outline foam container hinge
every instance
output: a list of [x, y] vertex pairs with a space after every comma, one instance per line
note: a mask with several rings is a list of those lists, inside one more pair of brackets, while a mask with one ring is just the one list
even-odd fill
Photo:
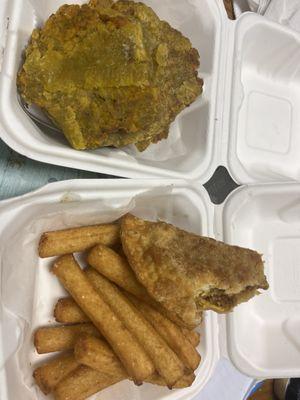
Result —
[[29, 1], [13, 0], [1, 3], [2, 14], [9, 16], [9, 24], [6, 34], [1, 35], [5, 38], [0, 87], [0, 137], [13, 149], [31, 158], [53, 164], [133, 178], [142, 177], [168, 177], [198, 180], [205, 183], [219, 164], [227, 166], [237, 183], [298, 181], [300, 177], [300, 138], [298, 134], [300, 126], [300, 116], [297, 112], [300, 102], [299, 86], [300, 78], [299, 61], [300, 53], [300, 35], [254, 14], [247, 13], [234, 22], [228, 20], [221, 0], [185, 0], [186, 7], [171, 13], [166, 3], [158, 0], [145, 0], [160, 16], [188, 36], [201, 55], [200, 75], [205, 83], [203, 95], [190, 107], [180, 114], [172, 125], [171, 132], [180, 131], [187, 154], [161, 161], [133, 157], [118, 150], [101, 149], [81, 152], [71, 149], [62, 136], [42, 132], [23, 111], [18, 101], [15, 80], [21, 60], [22, 52], [38, 19]]
[[[41, 232], [48, 229], [60, 229], [69, 225], [76, 214], [76, 208], [81, 207], [79, 225], [97, 219], [97, 212], [92, 215], [90, 209], [92, 201], [107, 201], [115, 206], [144, 193], [139, 199], [138, 208], [140, 214], [145, 215], [149, 212], [149, 199], [146, 194], [151, 190], [151, 203], [156, 217], [198, 234], [217, 238], [231, 244], [253, 248], [264, 254], [265, 270], [271, 288], [246, 303], [240, 305], [231, 313], [226, 316], [219, 316], [212, 312], [206, 312], [204, 322], [200, 328], [201, 336], [200, 352], [203, 359], [196, 373], [197, 377], [192, 387], [188, 389], [171, 391], [145, 384], [141, 388], [124, 382], [104, 391], [99, 397], [104, 400], [115, 400], [121, 391], [123, 400], [190, 400], [199, 394], [211, 376], [220, 357], [226, 355], [242, 373], [257, 378], [300, 376], [300, 299], [299, 292], [300, 278], [299, 271], [300, 227], [300, 185], [296, 183], [277, 185], [249, 185], [235, 190], [220, 207], [211, 203], [207, 193], [201, 185], [178, 180], [157, 180], [76, 180], [50, 184], [35, 192], [13, 199], [1, 202], [0, 207], [1, 226], [0, 231], [1, 255], [9, 254], [11, 266], [19, 262], [29, 249], [33, 254], [26, 271], [22, 267], [20, 275], [14, 283], [20, 296], [27, 290], [23, 280], [33, 273], [33, 299], [25, 306], [32, 309], [32, 319], [25, 323], [28, 338], [37, 327], [52, 323], [51, 315], [55, 301], [64, 294], [49, 270], [52, 259], [39, 259], [36, 250], [38, 239]], [[31, 343], [20, 371], [15, 374], [14, 357], [16, 349], [21, 350], [24, 343], [16, 320], [5, 306], [2, 311], [0, 351], [0, 398], [4, 400], [14, 400], [19, 392], [24, 399], [45, 399], [33, 385], [32, 368], [47, 356], [37, 356]], [[44, 223], [34, 230], [34, 240], [27, 238], [25, 247], [21, 249], [11, 240], [35, 219], [45, 218]], [[53, 207], [64, 210], [62, 216], [52, 226], [48, 214]], [[1, 301], [14, 303], [14, 294], [3, 291], [6, 282], [2, 281], [2, 292], [6, 297]], [[2, 277], [7, 276], [7, 269], [2, 263]], [[22, 382], [27, 384], [26, 391]]]

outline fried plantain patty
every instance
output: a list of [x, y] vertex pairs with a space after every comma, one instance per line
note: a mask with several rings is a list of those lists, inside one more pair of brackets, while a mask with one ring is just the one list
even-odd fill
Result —
[[166, 22], [160, 20], [152, 9], [143, 4], [130, 1], [91, 0], [89, 4], [81, 5], [64, 5], [48, 19], [43, 28], [34, 30], [27, 48], [24, 64], [18, 74], [17, 81], [18, 88], [25, 102], [40, 106], [62, 131], [73, 148], [80, 150], [109, 146], [119, 147], [134, 143], [141, 152], [151, 143], [155, 143], [168, 136], [169, 126], [179, 112], [194, 101], [201, 92], [203, 82], [198, 77], [199, 55], [196, 49], [192, 48], [190, 41]]

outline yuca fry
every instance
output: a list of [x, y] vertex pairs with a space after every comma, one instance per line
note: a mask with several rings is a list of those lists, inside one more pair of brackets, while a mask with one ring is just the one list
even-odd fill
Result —
[[198, 366], [201, 360], [201, 358], [199, 354], [189, 341], [183, 334], [180, 328], [176, 326], [173, 322], [169, 320], [152, 307], [142, 302], [133, 296], [127, 293], [127, 296], [131, 302], [132, 302], [148, 321], [153, 327], [161, 336], [166, 342], [169, 346], [178, 356], [185, 365], [190, 368], [194, 371]]
[[[119, 377], [123, 379], [129, 378], [125, 370], [119, 360], [108, 345], [102, 340], [87, 334], [84, 334], [80, 336], [75, 345], [74, 352], [75, 357], [79, 363], [90, 367], [103, 373], [117, 378]], [[182, 377], [174, 386], [174, 388], [190, 387], [196, 376], [192, 373]], [[163, 386], [167, 386], [166, 381], [156, 373], [144, 381], [146, 382]]]
[[[90, 320], [71, 297], [66, 297], [68, 298], [63, 298], [59, 299], [55, 307], [54, 312], [54, 316], [57, 322], [64, 323], [84, 323], [90, 321]], [[182, 332], [194, 347], [198, 346], [200, 342], [200, 336], [198, 332], [189, 330], [190, 329], [180, 327], [176, 324], [175, 324]], [[125, 294], [130, 292], [124, 291]]]
[[79, 363], [87, 366], [91, 368], [99, 371], [107, 375], [110, 375], [116, 377], [120, 377], [120, 379], [124, 379], [128, 377], [128, 375], [125, 369], [117, 357], [107, 343], [102, 340], [100, 340], [93, 336], [85, 334], [82, 334], [78, 339], [75, 344], [74, 351], [74, 356]]
[[77, 303], [94, 324], [108, 341], [117, 355], [120, 359], [125, 367], [128, 373], [133, 379], [137, 383], [141, 382], [154, 372], [154, 366], [151, 360], [142, 347], [135, 338], [97, 292], [86, 275], [82, 270], [72, 255], [67, 255], [59, 258], [55, 263], [52, 270]]
[[182, 332], [187, 338], [194, 347], [197, 347], [200, 343], [200, 335], [198, 332], [181, 327]]
[[69, 350], [73, 349], [75, 342], [80, 334], [84, 333], [88, 333], [97, 336], [101, 336], [100, 333], [93, 324], [89, 323], [72, 325], [63, 326], [45, 327], [37, 329], [34, 335], [34, 344], [38, 353], [40, 354]]
[[63, 255], [86, 250], [99, 243], [102, 243], [109, 246], [113, 246], [120, 241], [120, 237], [119, 233], [120, 229], [118, 224], [102, 224], [100, 225], [94, 225], [68, 229], [64, 230], [46, 232], [42, 234], [39, 244], [39, 256], [43, 258], [47, 257]]
[[185, 326], [183, 323], [175, 314], [168, 311], [164, 308], [150, 296], [144, 287], [140, 284], [126, 259], [105, 245], [97, 245], [89, 251], [87, 258], [88, 263], [91, 266], [108, 279], [146, 303], [156, 308], [164, 315], [180, 326]]
[[[196, 378], [194, 373], [189, 373], [191, 374], [185, 375], [178, 381], [177, 380], [176, 384], [172, 387], [177, 389], [182, 388], [186, 388], [191, 386]], [[153, 374], [153, 375], [145, 381], [148, 383], [149, 383], [161, 386], [166, 386], [166, 384], [164, 380], [161, 376], [157, 374]]]
[[66, 323], [84, 323], [90, 321], [90, 320], [84, 313], [77, 305], [75, 301], [71, 298], [69, 297], [65, 297], [67, 298], [63, 298], [59, 299], [55, 306], [54, 311], [54, 316], [57, 322]]
[[85, 400], [90, 396], [120, 381], [122, 379], [102, 374], [98, 371], [96, 371], [86, 366], [79, 366], [76, 370], [72, 372], [63, 380], [58, 384], [54, 391], [54, 400]]
[[34, 370], [33, 376], [35, 380], [41, 391], [45, 394], [51, 393], [61, 380], [63, 380], [67, 375], [73, 371], [81, 364], [75, 359], [74, 354], [64, 354], [57, 357], [39, 367]]
[[102, 295], [104, 300], [112, 309], [128, 329], [136, 338], [148, 354], [152, 361], [157, 371], [165, 380], [170, 388], [185, 374], [186, 368], [174, 352], [152, 326], [143, 316], [138, 310], [115, 285], [92, 268], [88, 268], [85, 272], [97, 291]]
[[117, 253], [113, 250], [106, 246], [101, 244], [92, 248], [89, 252], [87, 258], [88, 264], [98, 271], [101, 274], [118, 285], [139, 298], [147, 298], [148, 301], [153, 302], [151, 298], [148, 294], [146, 290], [137, 280], [133, 272], [126, 259], [122, 257]]

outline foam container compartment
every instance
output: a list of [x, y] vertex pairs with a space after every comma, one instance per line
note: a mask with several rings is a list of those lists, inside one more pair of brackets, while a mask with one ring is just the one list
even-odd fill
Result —
[[[19, 68], [22, 52], [37, 21], [33, 8], [27, 0], [13, 0], [1, 2], [2, 17], [9, 17], [9, 25], [2, 35], [4, 50], [0, 83], [0, 137], [13, 149], [31, 158], [53, 164], [133, 178], [142, 177], [169, 177], [199, 180], [205, 182], [221, 162], [230, 169], [231, 174], [238, 183], [296, 180], [300, 179], [300, 138], [298, 134], [300, 126], [299, 106], [300, 98], [298, 87], [300, 80], [299, 64], [300, 50], [300, 35], [256, 15], [249, 13], [234, 22], [228, 20], [221, 0], [184, 0], [185, 8], [181, 0], [174, 0], [171, 11], [169, 3], [158, 0], [145, 0], [160, 16], [191, 39], [193, 46], [199, 50], [201, 58], [200, 75], [205, 81], [204, 93], [196, 102], [180, 114], [172, 125], [170, 134], [180, 131], [187, 154], [161, 161], [133, 157], [119, 150], [100, 149], [91, 151], [78, 151], [71, 149], [62, 137], [41, 131], [23, 111], [18, 101], [16, 87], [16, 74]], [[51, 0], [44, 0], [44, 8], [50, 7]], [[3, 23], [3, 29], [8, 25]]]
[[[51, 259], [39, 260], [36, 249], [40, 232], [49, 229], [60, 229], [70, 225], [77, 207], [81, 207], [78, 225], [85, 224], [92, 219], [96, 221], [98, 212], [90, 214], [91, 201], [106, 201], [109, 206], [121, 204], [139, 195], [138, 215], [147, 217], [149, 210], [149, 190], [151, 207], [155, 210], [155, 218], [159, 218], [195, 233], [210, 236], [228, 243], [253, 248], [264, 254], [265, 270], [270, 286], [269, 290], [239, 306], [226, 317], [207, 311], [201, 328], [201, 342], [199, 350], [203, 359], [196, 373], [197, 377], [192, 387], [188, 389], [171, 391], [146, 384], [138, 388], [128, 382], [123, 382], [105, 390], [92, 399], [117, 400], [122, 392], [122, 400], [189, 400], [195, 398], [213, 374], [214, 368], [220, 357], [228, 357], [240, 371], [255, 378], [300, 376], [300, 298], [299, 293], [300, 277], [299, 273], [300, 223], [300, 185], [296, 183], [277, 185], [251, 185], [242, 187], [232, 192], [223, 205], [217, 206], [212, 204], [203, 186], [179, 180], [93, 180], [76, 180], [50, 184], [35, 192], [13, 199], [0, 202], [0, 249], [4, 260], [8, 253], [10, 258], [8, 267], [22, 261], [24, 254], [28, 256], [26, 278], [23, 272], [14, 282], [20, 300], [28, 290], [27, 286], [31, 281], [33, 299], [25, 302], [32, 312], [32, 318], [21, 325], [22, 335], [16, 333], [20, 327], [20, 319], [16, 320], [7, 307], [3, 308], [0, 329], [0, 400], [31, 399], [45, 399], [33, 385], [32, 368], [47, 356], [36, 356], [31, 339], [32, 333], [36, 327], [53, 323], [51, 315], [55, 301], [64, 294], [57, 281], [49, 271]], [[24, 248], [20, 249], [12, 239], [35, 219], [49, 214], [54, 206], [59, 213], [63, 209], [62, 217], [58, 218], [53, 226], [51, 218], [47, 217], [44, 224], [35, 228], [32, 236], [25, 241]], [[2, 302], [14, 304], [14, 294], [4, 290], [9, 274], [9, 270], [3, 261], [2, 266]], [[20, 351], [29, 342], [29, 352], [25, 347], [22, 368], [18, 369], [14, 357], [16, 350]], [[28, 385], [24, 389], [23, 381]]]
[[[211, 163], [214, 151], [213, 143], [214, 139], [215, 111], [216, 104], [213, 99], [217, 98], [217, 86], [219, 73], [220, 45], [222, 27], [225, 19], [225, 11], [216, 1], [206, 0], [185, 0], [186, 7], [182, 6], [182, 0], [171, 1], [175, 5], [170, 13], [166, 2], [158, 0], [145, 0], [144, 2], [155, 10], [161, 18], [166, 20], [188, 37], [201, 54], [202, 62], [200, 74], [205, 80], [205, 92], [203, 96], [198, 98], [195, 103], [181, 114], [172, 125], [171, 132], [180, 131], [187, 151], [185, 155], [163, 161], [154, 161], [146, 159], [135, 158], [121, 151], [104, 148], [90, 151], [77, 151], [71, 148], [62, 136], [49, 134], [40, 130], [37, 126], [23, 111], [18, 101], [16, 86], [16, 75], [21, 63], [22, 53], [37, 22], [35, 12], [28, 0], [13, 0], [6, 3], [9, 20], [9, 26], [5, 36], [5, 51], [0, 82], [0, 136], [8, 145], [26, 156], [45, 162], [69, 167], [127, 177], [155, 177], [159, 176], [172, 177], [197, 176], [202, 175], [205, 171], [208, 176], [212, 170]], [[45, 7], [51, 4], [51, 0], [45, 0]], [[180, 6], [181, 12], [177, 11], [176, 5]], [[83, 2], [75, 0], [69, 3]]]
[[300, 181], [300, 138], [298, 133], [300, 128], [300, 117], [297, 111], [300, 106], [300, 70], [299, 66], [300, 52], [300, 35], [277, 24], [270, 22], [262, 17], [250, 13], [244, 15], [236, 24], [233, 57], [230, 63], [230, 69], [233, 73], [232, 86], [227, 103], [231, 105], [231, 111], [225, 114], [229, 117], [227, 140], [228, 144], [228, 154], [226, 158], [230, 171], [238, 182], [267, 182]]

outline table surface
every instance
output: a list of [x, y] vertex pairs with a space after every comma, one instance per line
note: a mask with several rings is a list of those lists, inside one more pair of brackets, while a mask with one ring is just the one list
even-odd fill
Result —
[[11, 149], [0, 139], [0, 200], [6, 199], [12, 197], [26, 193], [38, 188], [48, 183], [60, 180], [75, 179], [88, 179], [111, 178], [111, 176], [89, 172], [42, 163], [29, 159], [17, 153]]

